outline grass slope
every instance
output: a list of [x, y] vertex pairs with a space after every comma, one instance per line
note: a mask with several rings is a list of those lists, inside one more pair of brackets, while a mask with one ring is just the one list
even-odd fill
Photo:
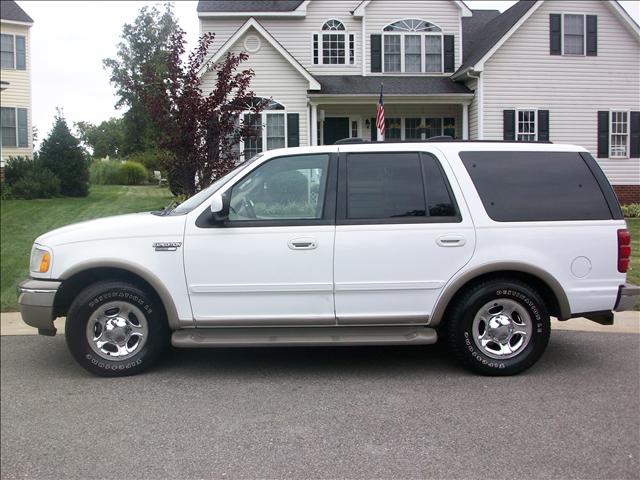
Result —
[[35, 200], [3, 200], [0, 205], [1, 262], [0, 275], [0, 307], [2, 311], [17, 311], [16, 288], [19, 282], [28, 276], [28, 265], [31, 246], [36, 237], [55, 228], [77, 222], [106, 216], [152, 210], [156, 210], [170, 203], [172, 197], [167, 189], [150, 186], [92, 186], [89, 196], [85, 198], [62, 198]]

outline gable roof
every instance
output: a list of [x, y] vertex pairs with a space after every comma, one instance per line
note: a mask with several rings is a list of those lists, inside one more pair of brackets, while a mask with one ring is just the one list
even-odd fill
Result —
[[205, 61], [198, 72], [200, 78], [207, 70], [207, 66], [220, 60], [225, 53], [232, 47], [241, 36], [251, 28], [253, 28], [261, 34], [264, 39], [268, 41], [309, 83], [308, 90], [320, 90], [320, 83], [289, 53], [256, 19], [252, 17], [247, 20], [221, 47]]
[[484, 25], [481, 29], [481, 34], [477, 35], [475, 39], [475, 46], [469, 51], [463, 46], [464, 59], [462, 64], [458, 70], [453, 76], [457, 75], [472, 67], [488, 53], [537, 3], [535, 0], [520, 0], [502, 14], [495, 17]]
[[[447, 0], [453, 2], [461, 11], [462, 17], [471, 16], [473, 11], [466, 5], [464, 1], [460, 0]], [[362, 0], [351, 13], [356, 17], [362, 17], [366, 8], [371, 2], [373, 0]]]
[[197, 7], [197, 12], [287, 12], [295, 10], [302, 4], [304, 0], [199, 0]]
[[463, 61], [465, 61], [476, 47], [481, 38], [486, 34], [485, 28], [488, 23], [495, 18], [500, 15], [500, 11], [496, 10], [472, 10], [473, 15], [470, 17], [462, 17], [463, 49]]
[[3, 20], [32, 24], [34, 21], [15, 1], [11, 0], [2, 0], [2, 4], [0, 10], [0, 19]]

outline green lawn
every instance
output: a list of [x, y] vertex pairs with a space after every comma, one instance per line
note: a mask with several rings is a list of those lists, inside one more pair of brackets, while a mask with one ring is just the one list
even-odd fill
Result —
[[[632, 237], [632, 255], [630, 268], [627, 274], [627, 282], [636, 285], [640, 285], [640, 218], [636, 218], [634, 219], [627, 219], [627, 225]], [[635, 306], [635, 310], [640, 310], [640, 298]]]
[[17, 311], [16, 287], [19, 282], [28, 276], [28, 265], [31, 246], [35, 238], [41, 234], [58, 227], [85, 220], [113, 215], [160, 209], [170, 203], [172, 197], [167, 189], [154, 186], [92, 186], [89, 196], [85, 198], [63, 198], [36, 200], [2, 200], [0, 207], [1, 258], [0, 281], [0, 307], [2, 311]]

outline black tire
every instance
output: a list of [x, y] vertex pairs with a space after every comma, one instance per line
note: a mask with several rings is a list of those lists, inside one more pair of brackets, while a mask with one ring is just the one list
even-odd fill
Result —
[[[541, 357], [547, 346], [551, 330], [549, 313], [543, 300], [535, 289], [521, 281], [506, 278], [484, 281], [464, 291], [451, 308], [443, 330], [452, 352], [456, 358], [472, 371], [486, 375], [500, 376], [513, 375], [528, 369]], [[531, 325], [531, 334], [527, 344], [523, 344], [520, 351], [514, 350], [514, 356], [510, 358], [495, 358], [485, 353], [474, 340], [473, 325], [476, 314], [488, 304], [495, 301], [497, 306], [506, 300], [515, 302], [528, 314]], [[489, 346], [499, 347], [499, 344], [489, 342]], [[514, 341], [522, 338], [516, 335]]]
[[[152, 365], [169, 343], [169, 331], [163, 309], [156, 298], [134, 285], [118, 281], [104, 281], [89, 286], [78, 295], [70, 307], [67, 316], [65, 326], [65, 336], [68, 347], [75, 360], [84, 368], [94, 374], [107, 377], [125, 376], [137, 374]], [[147, 332], [145, 343], [129, 357], [122, 360], [105, 358], [99, 355], [90, 344], [90, 340], [87, 335], [87, 325], [92, 315], [102, 307], [111, 302], [118, 302], [135, 307], [142, 313], [146, 320]]]

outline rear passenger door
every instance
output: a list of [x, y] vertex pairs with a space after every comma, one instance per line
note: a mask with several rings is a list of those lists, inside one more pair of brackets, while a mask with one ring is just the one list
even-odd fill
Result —
[[338, 323], [344, 325], [367, 325], [427, 323], [435, 303], [446, 282], [471, 259], [475, 242], [475, 231], [456, 183], [446, 179], [453, 176], [448, 165], [441, 163], [432, 153], [418, 152], [366, 152], [354, 150], [340, 154], [339, 165], [334, 271], [335, 306]]

